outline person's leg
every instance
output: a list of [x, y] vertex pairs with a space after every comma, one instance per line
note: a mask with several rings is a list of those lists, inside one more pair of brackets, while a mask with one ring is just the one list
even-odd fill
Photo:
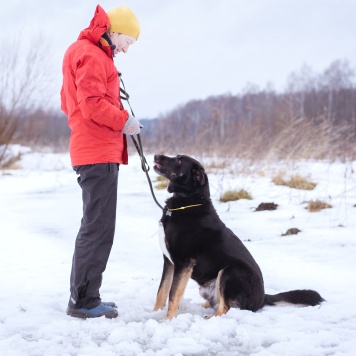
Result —
[[117, 198], [118, 164], [96, 164], [92, 165], [78, 166], [74, 168], [78, 175], [79, 173], [78, 182], [82, 189], [83, 209], [83, 215], [80, 228], [76, 240], [72, 264], [72, 268], [70, 280], [71, 288], [70, 287], [71, 294], [68, 308], [79, 309], [83, 308], [89, 310], [98, 307], [101, 303], [99, 290], [102, 282], [102, 274], [105, 270], [113, 242], [115, 227]]

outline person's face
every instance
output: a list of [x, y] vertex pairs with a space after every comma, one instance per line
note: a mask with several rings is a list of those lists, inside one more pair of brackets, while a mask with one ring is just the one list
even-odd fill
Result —
[[114, 54], [120, 53], [122, 52], [127, 53], [129, 46], [135, 43], [136, 39], [132, 36], [124, 34], [120, 34], [115, 32], [109, 32], [109, 35], [112, 42], [116, 47], [115, 51], [114, 49]]

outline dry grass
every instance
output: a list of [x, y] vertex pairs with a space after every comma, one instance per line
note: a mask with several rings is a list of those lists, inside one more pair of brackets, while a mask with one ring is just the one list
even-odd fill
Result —
[[[232, 174], [236, 173], [232, 165], [231, 158], [223, 157], [219, 158], [206, 163], [204, 163], [204, 167], [206, 174], [221, 174], [223, 173], [228, 174]], [[192, 156], [195, 156], [194, 152]]]
[[[186, 119], [184, 125], [177, 120], [174, 115], [166, 118], [173, 124], [168, 126], [166, 120], [162, 126], [159, 139], [153, 139], [149, 142], [145, 141], [148, 150], [154, 152], [177, 152], [181, 146], [185, 148], [185, 153], [194, 156], [201, 155], [205, 157], [223, 157], [227, 158], [236, 157], [247, 160], [258, 161], [264, 160], [274, 162], [279, 160], [296, 161], [308, 159], [331, 159], [352, 160], [356, 158], [355, 133], [353, 129], [356, 124], [353, 118], [351, 122], [331, 124], [328, 118], [324, 116], [311, 118], [307, 120], [303, 117], [299, 117], [299, 113], [286, 112], [281, 106], [281, 112], [271, 121], [266, 121], [262, 114], [255, 113], [253, 125], [249, 124], [249, 120], [217, 121], [210, 117], [205, 118], [205, 113], [201, 115], [204, 119], [199, 124], [199, 129], [194, 136], [187, 134], [189, 123]], [[172, 125], [174, 126], [175, 140], [171, 137]], [[224, 134], [219, 137], [216, 132], [223, 129]], [[185, 116], [181, 111], [178, 116]], [[215, 169], [213, 163], [211, 169]]]
[[332, 205], [329, 204], [320, 200], [311, 200], [313, 201], [308, 201], [307, 204], [308, 204], [306, 208], [309, 212], [318, 212], [324, 209], [332, 208]]
[[291, 188], [303, 190], [313, 190], [317, 184], [311, 181], [306, 178], [299, 175], [292, 176], [289, 180], [285, 180], [281, 175], [277, 175], [271, 180], [277, 185], [287, 186]]
[[250, 193], [243, 189], [239, 189], [241, 190], [229, 190], [223, 193], [223, 194], [220, 198], [220, 202], [225, 202], [234, 201], [242, 199], [252, 200]]
[[4, 161], [0, 162], [0, 169], [7, 169], [14, 170], [21, 169], [19, 162], [21, 158], [21, 154], [19, 154], [7, 160], [2, 160]]
[[212, 161], [204, 166], [205, 170], [214, 170], [225, 169], [225, 168], [230, 165], [224, 160], [221, 160], [217, 161]]
[[155, 188], [159, 190], [166, 189], [168, 187], [169, 181], [167, 178], [160, 176], [158, 176], [156, 180], [157, 184], [156, 183]]

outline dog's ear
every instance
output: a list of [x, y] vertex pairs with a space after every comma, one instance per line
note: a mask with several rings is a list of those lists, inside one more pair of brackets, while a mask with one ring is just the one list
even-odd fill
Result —
[[204, 185], [206, 181], [206, 176], [204, 168], [201, 166], [195, 165], [192, 169], [192, 174], [193, 180], [201, 184], [199, 185]]

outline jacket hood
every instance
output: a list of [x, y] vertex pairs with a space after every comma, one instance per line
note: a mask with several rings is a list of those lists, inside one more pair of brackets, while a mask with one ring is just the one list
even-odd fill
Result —
[[91, 41], [96, 44], [98, 44], [102, 35], [110, 28], [110, 22], [108, 16], [104, 10], [100, 5], [97, 5], [94, 15], [94, 16], [91, 21], [89, 27], [88, 27], [80, 32], [78, 39], [79, 40], [83, 39], [87, 39]]

